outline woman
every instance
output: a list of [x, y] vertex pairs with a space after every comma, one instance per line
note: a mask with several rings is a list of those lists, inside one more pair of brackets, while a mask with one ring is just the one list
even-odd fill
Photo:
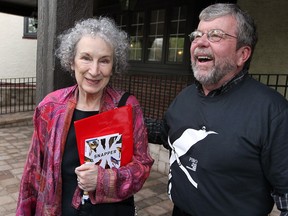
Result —
[[[134, 150], [132, 162], [117, 169], [105, 169], [93, 164], [86, 164], [80, 165], [73, 121], [116, 108], [124, 92], [115, 89], [108, 85], [111, 75], [122, 72], [126, 69], [128, 45], [127, 34], [117, 28], [114, 22], [104, 17], [97, 19], [89, 19], [79, 22], [75, 26], [59, 37], [60, 44], [56, 53], [65, 69], [69, 71], [76, 80], [76, 85], [53, 92], [46, 96], [36, 109], [34, 115], [34, 131], [31, 145], [21, 182], [16, 215], [67, 215], [71, 216], [76, 215], [126, 215], [130, 216], [135, 214], [133, 195], [140, 190], [149, 174], [153, 161], [149, 154], [146, 129], [144, 125], [142, 110], [136, 98], [131, 94], [125, 103], [133, 106], [133, 129]], [[84, 190], [89, 192], [89, 199], [81, 201]]]

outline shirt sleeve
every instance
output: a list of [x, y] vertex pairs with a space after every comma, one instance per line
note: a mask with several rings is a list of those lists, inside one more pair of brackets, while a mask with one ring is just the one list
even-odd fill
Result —
[[166, 149], [170, 149], [168, 142], [168, 136], [169, 128], [167, 124], [165, 119], [146, 119], [146, 124], [148, 128], [148, 139], [149, 143], [163, 145]]
[[272, 196], [276, 205], [278, 210], [281, 211], [280, 216], [288, 216], [288, 193], [280, 195], [278, 194], [272, 193]]
[[147, 118], [145, 118], [145, 124], [147, 128], [148, 134], [148, 139], [149, 143], [158, 144], [163, 144], [160, 135], [161, 137], [161, 127], [163, 123], [163, 120], [159, 119]]
[[262, 157], [262, 161], [263, 169], [267, 178], [272, 186], [272, 196], [277, 207], [281, 212], [280, 216], [288, 216], [288, 156], [288, 132], [287, 134], [288, 126], [288, 110], [287, 108], [278, 113], [271, 121], [269, 125], [269, 134], [266, 145], [263, 152]]

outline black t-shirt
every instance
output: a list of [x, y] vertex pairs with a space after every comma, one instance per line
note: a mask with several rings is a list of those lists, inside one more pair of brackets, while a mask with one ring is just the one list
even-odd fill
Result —
[[[194, 216], [220, 215], [225, 216], [231, 215], [238, 216], [259, 216], [268, 215], [273, 206], [273, 200], [270, 194], [274, 190], [278, 192], [287, 192], [287, 148], [288, 132], [287, 134], [288, 122], [287, 101], [278, 93], [251, 78], [247, 77], [242, 81], [236, 84], [225, 93], [212, 97], [207, 97], [199, 93], [194, 84], [189, 86], [181, 92], [170, 106], [165, 116], [168, 127], [168, 137], [174, 149], [176, 149], [176, 155], [172, 150], [170, 159], [171, 167], [171, 172], [169, 176], [168, 191], [175, 205], [186, 212]], [[181, 166], [177, 162], [181, 161]]]
[[81, 165], [80, 164], [77, 146], [74, 125], [74, 121], [78, 120], [95, 115], [99, 113], [98, 111], [82, 111], [75, 109], [73, 115], [72, 120], [67, 137], [63, 156], [62, 161], [62, 216], [69, 216], [78, 215], [76, 210], [71, 206], [72, 200], [75, 190], [77, 186], [77, 177], [75, 173], [75, 168]]

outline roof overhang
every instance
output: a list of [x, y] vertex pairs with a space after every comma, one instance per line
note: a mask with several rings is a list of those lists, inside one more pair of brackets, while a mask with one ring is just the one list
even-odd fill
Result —
[[5, 13], [22, 16], [33, 17], [37, 15], [37, 4], [38, 0], [0, 0], [0, 12]]

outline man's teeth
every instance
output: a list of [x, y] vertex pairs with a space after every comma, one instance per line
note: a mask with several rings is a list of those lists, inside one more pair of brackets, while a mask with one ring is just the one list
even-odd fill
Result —
[[199, 56], [197, 57], [198, 61], [202, 62], [206, 61], [210, 61], [212, 59], [210, 57], [206, 56]]

